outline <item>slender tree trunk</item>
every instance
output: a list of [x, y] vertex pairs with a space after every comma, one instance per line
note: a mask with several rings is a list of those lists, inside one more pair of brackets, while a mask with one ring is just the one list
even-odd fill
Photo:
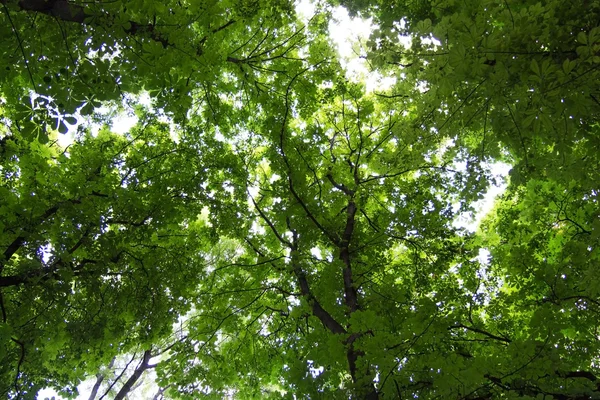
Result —
[[142, 361], [135, 370], [133, 374], [127, 381], [120, 390], [115, 397], [115, 400], [123, 400], [131, 390], [134, 385], [141, 376], [145, 370], [147, 370], [150, 366], [149, 362], [152, 356], [151, 350], [146, 350], [143, 355]]
[[[96, 376], [96, 381], [93, 387], [89, 397], [88, 400], [94, 400], [96, 397], [99, 389], [103, 381], [104, 381], [105, 375], [99, 372]], [[114, 356], [108, 365], [108, 369], [111, 369], [114, 364], [115, 358]]]

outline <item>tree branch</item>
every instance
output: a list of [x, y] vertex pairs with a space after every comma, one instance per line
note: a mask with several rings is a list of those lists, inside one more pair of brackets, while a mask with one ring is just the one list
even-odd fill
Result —
[[287, 124], [287, 120], [289, 113], [289, 96], [291, 88], [296, 79], [306, 70], [303, 70], [294, 76], [290, 81], [287, 87], [285, 97], [285, 109], [280, 132], [280, 149], [284, 163], [288, 171], [288, 183], [290, 191], [296, 200], [304, 210], [306, 214], [316, 227], [330, 240], [335, 244], [339, 246], [339, 241], [337, 237], [324, 228], [324, 226], [319, 222], [299, 195], [295, 190], [292, 178], [292, 170], [291, 165], [285, 151], [284, 141], [285, 139], [285, 132]]
[[258, 205], [253, 196], [251, 196], [249, 192], [248, 195], [250, 198], [254, 206], [263, 220], [267, 223], [270, 228], [277, 238], [281, 243], [291, 249], [292, 245], [292, 244], [282, 236], [280, 235], [278, 231], [270, 220], [264, 213]]
[[334, 334], [343, 334], [347, 333], [346, 329], [322, 307], [311, 291], [305, 273], [297, 264], [294, 268], [294, 273], [298, 281], [302, 294], [305, 298], [311, 307], [313, 315], [318, 318], [329, 331]]
[[150, 368], [149, 362], [152, 356], [151, 350], [146, 350], [143, 355], [142, 361], [136, 368], [134, 372], [130, 378], [126, 382], [117, 394], [114, 399], [117, 400], [123, 400], [128, 394], [131, 390], [133, 386], [141, 376], [145, 370]]
[[355, 218], [357, 207], [354, 201], [350, 200], [347, 207], [347, 220], [340, 244], [340, 252], [339, 257], [345, 265], [343, 272], [343, 276], [345, 301], [351, 313], [358, 309], [358, 301], [356, 288], [354, 287], [352, 275], [351, 261], [350, 257], [349, 246], [355, 226]]
[[[6, 249], [3, 254], [5, 260], [0, 260], [0, 273], [1, 273], [5, 265], [11, 258], [20, 248], [23, 244], [25, 242], [26, 236], [20, 235], [11, 242], [11, 243]], [[55, 214], [63, 204], [69, 203], [74, 204], [80, 204], [82, 199], [69, 199], [71, 200], [62, 201], [51, 207], [46, 210], [38, 219], [36, 225], [40, 225], [47, 219], [51, 216]], [[26, 232], [31, 228], [24, 228], [21, 232]]]
[[297, 257], [298, 251], [298, 235], [296, 231], [292, 230], [293, 239], [290, 257], [291, 255], [292, 270], [298, 281], [301, 293], [311, 307], [313, 315], [318, 318], [329, 331], [334, 334], [343, 334], [347, 333], [346, 329], [330, 314], [323, 308], [311, 291], [304, 271], [298, 263]]
[[598, 383], [598, 377], [594, 374], [588, 371], [556, 371], [557, 375], [561, 377], [562, 378], [584, 378], [592, 382], [596, 382], [596, 391], [600, 391], [600, 383]]
[[492, 334], [488, 332], [481, 329], [475, 327], [471, 327], [463, 324], [456, 324], [447, 328], [449, 330], [460, 328], [461, 328], [478, 333], [482, 334], [492, 339], [500, 341], [507, 343], [511, 343], [512, 341], [510, 339]]
[[[105, 378], [105, 375], [101, 373], [97, 373], [99, 374], [96, 374], [96, 381], [93, 387], [89, 397], [88, 400], [94, 400], [97, 395], [99, 389], [101, 385]], [[113, 367], [116, 357], [113, 357], [108, 365], [108, 369], [110, 369]]]
[[354, 196], [355, 192], [355, 191], [350, 189], [343, 184], [338, 184], [334, 179], [331, 173], [328, 173], [326, 176], [333, 186], [349, 196]]

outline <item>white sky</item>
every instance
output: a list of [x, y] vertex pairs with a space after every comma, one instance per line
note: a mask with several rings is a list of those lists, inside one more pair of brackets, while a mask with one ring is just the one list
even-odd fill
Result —
[[474, 216], [470, 215], [461, 215], [454, 221], [453, 226], [466, 229], [472, 232], [476, 231], [481, 221], [491, 210], [494, 204], [495, 199], [503, 193], [507, 187], [507, 182], [505, 178], [507, 177], [509, 172], [512, 167], [508, 164], [498, 162], [490, 165], [491, 174], [497, 179], [498, 184], [492, 184], [489, 188], [484, 197], [484, 198], [475, 203], [474, 207], [477, 211]]

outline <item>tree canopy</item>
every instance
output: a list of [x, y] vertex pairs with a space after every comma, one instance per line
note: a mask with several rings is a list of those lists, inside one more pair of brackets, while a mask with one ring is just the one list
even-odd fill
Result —
[[[498, 399], [503, 398], [578, 400], [600, 398], [600, 125], [600, 2], [596, 0], [548, 0], [314, 1], [306, 18], [290, 0], [162, 1], [0, 0], [0, 118], [0, 396], [33, 400], [41, 389], [54, 388], [65, 398], [76, 398], [80, 383], [90, 381], [89, 400], [128, 397], [146, 380], [154, 398]], [[345, 7], [353, 17], [371, 18], [374, 28], [368, 38], [353, 45], [369, 74], [387, 77], [391, 84], [373, 90], [346, 71], [329, 32], [336, 7]], [[457, 219], [480, 213], [481, 201], [492, 184], [498, 184], [497, 163], [510, 164], [506, 190], [474, 230], [461, 227]], [[113, 132], [113, 113], [128, 113], [138, 121], [125, 133]]]

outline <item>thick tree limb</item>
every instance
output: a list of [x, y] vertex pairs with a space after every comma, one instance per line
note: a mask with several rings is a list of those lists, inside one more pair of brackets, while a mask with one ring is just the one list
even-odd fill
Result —
[[[311, 291], [305, 273], [297, 263], [297, 260], [292, 259], [292, 263], [294, 263], [293, 268], [294, 273], [298, 281], [300, 287], [301, 293], [305, 298], [311, 307], [313, 315], [318, 318], [329, 331], [334, 334], [343, 334], [347, 333], [346, 329], [330, 314], [322, 307]], [[293, 253], [297, 252], [294, 248]], [[294, 254], [292, 254], [292, 258], [294, 258]]]
[[[0, 276], [0, 287], [6, 287], [22, 285], [27, 283], [37, 278], [43, 281], [46, 281], [53, 278], [59, 279], [60, 277], [56, 272], [54, 268], [59, 265], [65, 265], [64, 261], [60, 260], [49, 267], [41, 267], [37, 269], [25, 272], [20, 274], [8, 276]], [[97, 264], [98, 261], [90, 259], [84, 259], [74, 266], [69, 266], [72, 270], [75, 276], [82, 275], [87, 272], [81, 269], [88, 264]]]
[[[93, 387], [89, 397], [88, 400], [95, 400], [96, 397], [99, 389], [101, 385], [105, 378], [105, 375], [102, 373], [98, 373], [96, 376], [96, 381]], [[110, 370], [113, 366], [116, 358], [114, 357], [113, 357], [108, 365], [108, 369]]]
[[89, 397], [88, 400], [94, 400], [97, 395], [100, 386], [104, 380], [104, 375], [100, 373], [99, 372], [96, 376], [96, 382], [95, 382]]
[[26, 276], [18, 275], [14, 275], [12, 276], [1, 276], [0, 279], [0, 287], [6, 287], [15, 286], [23, 284], [27, 281], [28, 277]]
[[5, 262], [11, 259], [10, 258], [18, 251], [18, 250], [24, 242], [26, 237], [22, 236], [18, 236], [18, 237], [13, 240], [13, 241], [7, 248], [4, 252], [4, 262], [1, 263], [0, 264], [0, 272]]
[[596, 391], [600, 392], [600, 382], [598, 382], [598, 377], [594, 374], [588, 371], [556, 371], [557, 375], [563, 378], [583, 378], [596, 383]]
[[323, 308], [314, 295], [311, 290], [305, 273], [301, 266], [299, 265], [297, 257], [298, 253], [298, 239], [299, 239], [297, 231], [291, 228], [288, 220], [288, 225], [292, 232], [291, 255], [292, 270], [297, 279], [301, 294], [307, 301], [311, 307], [313, 315], [318, 318], [331, 333], [338, 334], [343, 334], [347, 333], [346, 329], [330, 314]]
[[143, 355], [142, 361], [136, 368], [134, 372], [119, 391], [115, 397], [115, 400], [123, 400], [128, 394], [131, 390], [134, 385], [142, 375], [144, 371], [153, 367], [153, 365], [150, 365], [149, 362], [152, 356], [151, 350], [146, 350]]
[[357, 207], [354, 201], [350, 200], [347, 207], [347, 220], [340, 244], [340, 258], [344, 264], [343, 277], [344, 285], [345, 301], [351, 313], [358, 309], [358, 303], [357, 292], [353, 282], [349, 246], [355, 226], [355, 218]]
[[[597, 394], [600, 390], [600, 388], [596, 389], [591, 392], [577, 393], [569, 394], [557, 393], [541, 389], [536, 383], [532, 382], [517, 385], [513, 382], [503, 382], [503, 378], [496, 377], [489, 374], [485, 374], [484, 377], [490, 381], [494, 385], [506, 391], [511, 391], [518, 392], [520, 396], [526, 395], [531, 397], [535, 397], [541, 395], [550, 396], [554, 399], [561, 400], [589, 400], [598, 398]], [[592, 381], [590, 374], [584, 371], [572, 371], [574, 372], [558, 373], [562, 378], [575, 378], [580, 377], [589, 379]]]
[[[345, 265], [343, 274], [344, 278], [345, 301], [351, 312], [356, 311], [358, 307], [357, 294], [353, 284], [349, 251], [348, 247], [354, 230], [357, 207], [352, 198], [354, 192], [345, 186], [337, 184], [331, 175], [328, 178], [333, 185], [347, 195], [351, 197], [347, 209], [347, 218], [345, 228], [341, 238], [328, 230], [318, 221], [295, 189], [292, 177], [292, 167], [285, 150], [285, 133], [289, 111], [289, 91], [298, 74], [289, 82], [285, 98], [285, 110], [280, 132], [280, 149], [283, 160], [288, 170], [288, 183], [290, 191], [313, 223], [332, 243], [340, 249], [340, 257]], [[298, 264], [294, 264], [293, 269], [298, 281], [302, 294], [307, 300], [312, 309], [313, 315], [317, 317], [329, 331], [335, 334], [347, 334], [347, 330], [324, 309], [311, 292], [305, 273]], [[347, 358], [352, 379], [355, 383], [369, 377], [368, 371], [359, 375], [356, 370], [356, 362], [364, 353], [355, 349], [353, 345], [354, 339], [349, 338], [344, 343], [347, 347]], [[366, 399], [379, 399], [379, 394], [372, 382], [367, 381], [362, 383], [359, 389], [359, 397]], [[294, 238], [293, 242], [292, 255], [297, 251], [297, 234], [293, 231]]]
[[[17, 3], [22, 11], [37, 12], [57, 18], [67, 22], [71, 22], [84, 23], [85, 18], [93, 16], [91, 14], [86, 12], [85, 8], [78, 4], [72, 3], [66, 0], [22, 0]], [[8, 3], [8, 0], [1, 0], [3, 4]]]
[[331, 173], [328, 173], [326, 176], [327, 178], [333, 186], [343, 192], [347, 195], [349, 196], [353, 196], [355, 194], [354, 190], [349, 189], [348, 187], [343, 184], [338, 184], [334, 179]]
[[[62, 257], [55, 260], [52, 264], [48, 265], [41, 264], [38, 269], [27, 271], [16, 275], [6, 276], [0, 276], [0, 287], [5, 287], [21, 285], [26, 283], [31, 280], [38, 278], [43, 280], [47, 280], [57, 276], [56, 271], [58, 266], [66, 266], [76, 273], [82, 273], [81, 269], [88, 264], [96, 264], [97, 260], [83, 259], [75, 266], [69, 261], [65, 262]], [[90, 233], [90, 229], [88, 228], [74, 245], [69, 249], [65, 255], [70, 255], [76, 251], [83, 243]], [[54, 213], [59, 208], [54, 206], [51, 210], [55, 208]], [[48, 213], [47, 211], [43, 217]]]
[[[20, 234], [18, 237], [14, 239], [4, 252], [4, 259], [0, 261], [0, 273], [1, 273], [6, 262], [8, 262], [14, 254], [18, 251], [25, 241], [26, 237]], [[61, 202], [47, 209], [38, 219], [36, 225], [40, 225], [48, 218], [56, 213], [62, 205], [66, 203], [77, 204], [81, 203], [81, 199], [74, 199]], [[26, 231], [28, 229], [23, 229]]]

